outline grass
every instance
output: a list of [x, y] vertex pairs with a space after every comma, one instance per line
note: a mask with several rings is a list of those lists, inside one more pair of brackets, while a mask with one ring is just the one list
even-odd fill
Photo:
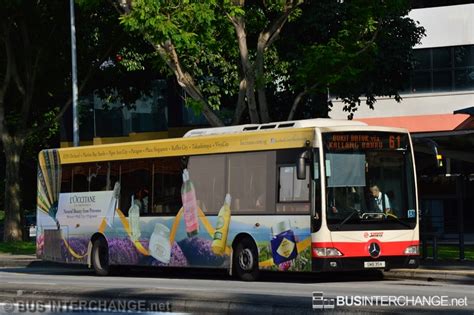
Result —
[[36, 249], [36, 245], [35, 242], [29, 241], [15, 241], [13, 242], [0, 242], [0, 253], [4, 253], [11, 254], [20, 255], [35, 254]]
[[[459, 247], [456, 245], [438, 245], [438, 259], [459, 259]], [[468, 260], [474, 260], [474, 246], [470, 245], [466, 246], [465, 247], [465, 259]], [[427, 249], [427, 257], [433, 258], [433, 248], [430, 244]]]

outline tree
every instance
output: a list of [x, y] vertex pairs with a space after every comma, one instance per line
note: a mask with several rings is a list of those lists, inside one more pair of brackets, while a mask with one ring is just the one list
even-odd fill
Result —
[[[22, 238], [21, 219], [22, 215], [21, 164], [24, 159], [35, 162], [38, 150], [49, 144], [47, 140], [57, 134], [59, 121], [71, 103], [70, 47], [69, 18], [69, 6], [67, 1], [24, 1], [11, 0], [2, 2], [0, 7], [0, 136], [5, 158], [5, 188], [4, 199], [5, 217], [4, 240], [18, 240]], [[83, 6], [76, 13], [80, 93], [86, 94], [98, 91], [106, 94], [119, 85], [115, 79], [130, 75], [137, 66], [129, 56], [138, 52], [142, 55], [150, 54], [150, 47], [140, 38], [135, 38], [124, 32], [122, 27], [117, 23], [118, 15], [112, 7]], [[137, 88], [123, 87], [119, 98], [125, 102], [133, 102], [146, 88], [145, 80], [150, 78], [146, 76], [133, 81]], [[30, 165], [27, 171], [36, 170], [35, 165]], [[120, 62], [116, 58], [117, 54], [122, 54]]]
[[[365, 96], [367, 105], [372, 108], [376, 100], [376, 96], [389, 96], [401, 101], [399, 91], [403, 89], [412, 67], [412, 47], [419, 42], [425, 30], [407, 17], [409, 7], [407, 1], [348, 1], [343, 6], [334, 2], [311, 2], [303, 4], [302, 9], [305, 13], [297, 23], [290, 23], [284, 36], [290, 40], [278, 42], [283, 46], [279, 50], [291, 56], [284, 57], [291, 59], [295, 49], [304, 51], [302, 62], [296, 63], [290, 76], [296, 80], [292, 84], [300, 92], [296, 94], [288, 119], [292, 119], [297, 108], [304, 99], [310, 103], [318, 102], [323, 104], [323, 109], [320, 114], [327, 115], [330, 104], [327, 99], [327, 94], [336, 95], [346, 104], [345, 108], [350, 119], [361, 103], [360, 97]], [[302, 27], [308, 31], [303, 33], [296, 31]]]
[[[57, 47], [60, 41], [55, 41], [57, 32], [56, 19], [48, 19], [48, 8], [57, 10], [60, 5], [42, 6], [32, 5], [28, 2], [18, 1], [2, 1], [0, 17], [0, 37], [2, 48], [0, 55], [0, 71], [3, 75], [0, 82], [0, 135], [5, 157], [5, 191], [4, 198], [5, 216], [4, 237], [5, 241], [22, 239], [21, 218], [20, 162], [25, 144], [29, 136], [35, 130], [31, 126], [38, 125], [44, 116], [45, 111], [34, 106], [38, 93], [47, 93], [48, 89], [44, 78], [49, 71], [62, 71], [53, 67], [61, 62], [51, 64], [50, 70], [42, 66], [46, 60], [45, 47]], [[60, 60], [61, 56], [55, 55], [56, 59]], [[35, 34], [31, 34], [31, 30], [35, 30]]]
[[[407, 0], [370, 1], [366, 0], [342, 1], [338, 0], [326, 1], [279, 0], [265, 1], [224, 0], [194, 1], [162, 1], [135, 0], [112, 2], [122, 15], [121, 21], [131, 32], [138, 33], [152, 45], [166, 66], [193, 101], [189, 105], [201, 111], [212, 126], [224, 125], [219, 110], [230, 105], [223, 102], [231, 100], [234, 113], [232, 123], [240, 123], [246, 109], [251, 123], [270, 122], [272, 114], [280, 117], [282, 110], [288, 113], [287, 119], [294, 118], [300, 104], [322, 99], [320, 95], [330, 90], [338, 94], [348, 105], [346, 109], [352, 113], [360, 102], [360, 95], [367, 96], [369, 106], [373, 106], [375, 96], [388, 95], [398, 99], [403, 75], [410, 66], [410, 50], [421, 38], [424, 31], [406, 16], [410, 6]], [[269, 107], [268, 96], [273, 102]], [[278, 100], [284, 100], [284, 104], [278, 104]]]

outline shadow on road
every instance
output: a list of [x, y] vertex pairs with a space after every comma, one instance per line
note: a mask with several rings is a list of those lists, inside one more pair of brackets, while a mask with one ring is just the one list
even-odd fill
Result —
[[[153, 267], [135, 267], [122, 266], [116, 267], [112, 270], [112, 276], [116, 277], [131, 278], [147, 278], [188, 279], [216, 280], [229, 281], [240, 281], [236, 277], [230, 276], [226, 270], [195, 268]], [[300, 283], [350, 282], [365, 281], [378, 281], [383, 280], [383, 272], [379, 270], [367, 270], [366, 271], [344, 272], [308, 273], [299, 273], [262, 271], [258, 280], [260, 282], [277, 282]], [[4, 268], [0, 269], [3, 272], [9, 272], [29, 274], [60, 275], [72, 275], [70, 276], [84, 275], [93, 276], [95, 272], [84, 265], [78, 265], [43, 262], [35, 262], [24, 268]]]

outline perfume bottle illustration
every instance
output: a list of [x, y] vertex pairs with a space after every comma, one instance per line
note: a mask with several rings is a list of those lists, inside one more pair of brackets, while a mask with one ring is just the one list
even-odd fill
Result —
[[115, 182], [113, 190], [113, 192], [106, 214], [106, 222], [109, 227], [112, 227], [116, 209], [117, 207], [118, 200], [120, 199], [120, 184], [119, 182]]
[[225, 251], [229, 229], [231, 214], [230, 203], [231, 205], [231, 198], [230, 194], [226, 194], [225, 201], [218, 214], [217, 221], [213, 238], [213, 241], [211, 247], [212, 252], [216, 255], [223, 255]]
[[149, 247], [149, 251], [152, 257], [163, 263], [169, 263], [171, 256], [171, 246], [169, 238], [170, 238], [170, 231], [168, 227], [160, 223], [156, 223], [152, 234], [150, 238]]
[[134, 201], [134, 197], [132, 195], [132, 200], [128, 215], [129, 219], [129, 222], [131, 230], [131, 237], [132, 241], [136, 241], [140, 238], [141, 234], [140, 227], [140, 210], [138, 206]]
[[297, 256], [297, 245], [294, 233], [291, 228], [289, 220], [284, 220], [272, 226], [271, 230], [273, 237], [271, 241], [271, 246], [273, 259], [275, 264], [278, 265], [284, 262], [289, 261], [293, 259]]
[[184, 218], [186, 230], [188, 237], [191, 237], [197, 235], [199, 231], [198, 214], [197, 212], [198, 208], [195, 191], [194, 187], [190, 179], [188, 170], [184, 168], [183, 173], [183, 182], [182, 186], [181, 193], [182, 202], [184, 210]]

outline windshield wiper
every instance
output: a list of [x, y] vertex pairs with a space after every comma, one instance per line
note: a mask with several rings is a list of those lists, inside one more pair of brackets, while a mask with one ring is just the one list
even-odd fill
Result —
[[397, 217], [393, 215], [386, 214], [385, 217], [385, 218], [389, 218], [389, 217], [396, 221], [397, 222], [409, 228], [411, 228], [411, 226], [407, 223]]
[[355, 215], [353, 214], [359, 214], [358, 210], [352, 209], [353, 210], [338, 226], [338, 230], [340, 230], [342, 226], [343, 225], [348, 221]]

